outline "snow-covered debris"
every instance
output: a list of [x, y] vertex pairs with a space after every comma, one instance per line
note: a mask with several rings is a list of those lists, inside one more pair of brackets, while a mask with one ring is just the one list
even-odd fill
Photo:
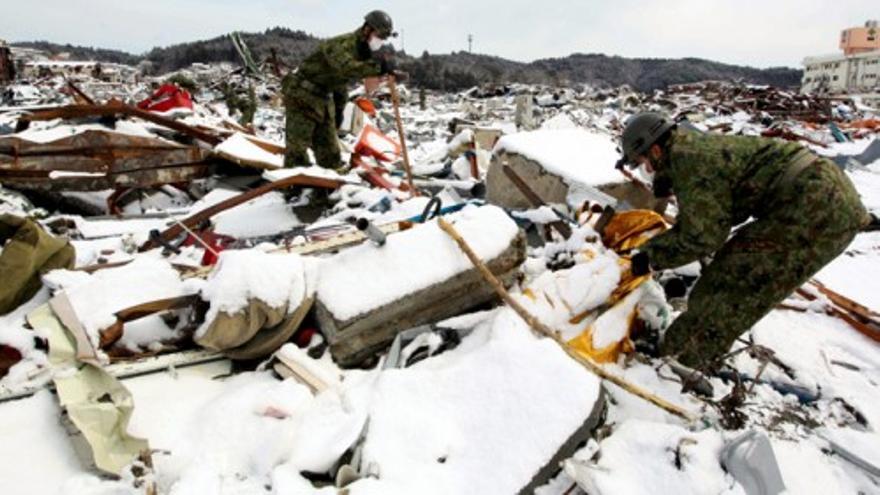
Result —
[[560, 130], [542, 130], [508, 135], [501, 138], [494, 149], [496, 155], [503, 153], [521, 155], [542, 165], [548, 172], [558, 176], [569, 182], [595, 185], [622, 182], [626, 179], [614, 166], [621, 154], [617, 151], [617, 144], [611, 136], [582, 129], [562, 129]]
[[[260, 171], [262, 180], [275, 181], [303, 174], [345, 182], [310, 226], [303, 212], [318, 195], [309, 190], [272, 193], [212, 217], [214, 231], [236, 237], [236, 250], [223, 255], [224, 277], [181, 282], [177, 270], [199, 278], [203, 249], [199, 244], [183, 246], [179, 255], [137, 252], [150, 230], [158, 230], [254, 186], [255, 177], [217, 176], [190, 181], [186, 192], [169, 188], [126, 192], [117, 207], [127, 218], [79, 216], [84, 212], [107, 213], [114, 191], [62, 192], [51, 206], [60, 212], [44, 221], [76, 246], [78, 266], [130, 261], [129, 268], [51, 274], [46, 281], [69, 288], [78, 315], [94, 330], [113, 321], [113, 312], [131, 304], [203, 290], [212, 307], [242, 308], [251, 300], [293, 306], [308, 260], [246, 247], [264, 240], [300, 246], [350, 231], [349, 221], [364, 217], [379, 225], [417, 217], [439, 190], [446, 208], [469, 199], [473, 183], [470, 158], [454, 154], [477, 141], [477, 164], [482, 173], [486, 155], [480, 144], [481, 131], [491, 128], [507, 132], [495, 152], [533, 163], [535, 175], [516, 170], [545, 200], [574, 206], [605, 201], [583, 187], [625, 182], [614, 168], [618, 132], [629, 115], [648, 109], [684, 115], [702, 131], [755, 136], [768, 132], [804, 142], [823, 155], [839, 158], [870, 210], [880, 212], [879, 164], [847, 160], [864, 155], [876, 136], [875, 112], [856, 101], [837, 104], [831, 116], [822, 100], [767, 88], [723, 83], [705, 83], [642, 95], [628, 88], [571, 90], [523, 85], [457, 94], [428, 92], [426, 109], [404, 104], [401, 110], [413, 168], [423, 196], [371, 186], [354, 172], [345, 176], [316, 167]], [[329, 384], [322, 394], [267, 371], [231, 371], [227, 361], [124, 380], [137, 404], [131, 433], [148, 438], [156, 450], [152, 474], [160, 493], [335, 493], [340, 489], [314, 482], [315, 477], [333, 478], [337, 464], [365, 430], [360, 480], [346, 487], [351, 493], [516, 492], [587, 416], [598, 382], [546, 341], [532, 337], [523, 323], [504, 308], [444, 321], [424, 338], [431, 357], [403, 369], [341, 370], [322, 349], [333, 343], [317, 334], [306, 349], [288, 343], [280, 352]], [[742, 426], [768, 435], [789, 493], [875, 493], [878, 480], [857, 463], [878, 464], [877, 344], [825, 313], [831, 303], [823, 297], [813, 303], [792, 298], [785, 303], [806, 312], [775, 310], [741, 338], [771, 348], [780, 364], [769, 364], [735, 411], [743, 414]], [[597, 437], [537, 494], [658, 492], [742, 493], [717, 454], [739, 432], [727, 432], [720, 406], [734, 399], [732, 380], [711, 377], [716, 392], [710, 403], [685, 392], [667, 366], [639, 354], [609, 353], [603, 368], [703, 417], [689, 425], [613, 385], [607, 385], [607, 418]], [[607, 302], [627, 277], [626, 262], [602, 246], [589, 226], [582, 226], [570, 240], [532, 248], [510, 293], [526, 308], [568, 340], [583, 336], [594, 349], [626, 343], [634, 315], [651, 329], [665, 327], [673, 315], [657, 283], [646, 282], [611, 306]], [[326, 296], [342, 314], [356, 314], [380, 304], [407, 312], [412, 290], [473, 269], [454, 244], [431, 222], [391, 236], [383, 249], [366, 244], [319, 259]], [[98, 478], [78, 464], [65, 432], [57, 427], [60, 411], [50, 396], [43, 394], [0, 405], [0, 427], [7, 442], [0, 466], [0, 492], [141, 493], [143, 480], [126, 471], [117, 482]], [[262, 168], [280, 166], [285, 120], [276, 95], [278, 80], [255, 83], [259, 102], [251, 135], [235, 121], [212, 83], [222, 78], [243, 88], [252, 83], [229, 66], [200, 64], [182, 71], [202, 83], [193, 112], [181, 121], [225, 140], [212, 152]], [[21, 351], [24, 358], [0, 382], [0, 394], [38, 388], [52, 375], [40, 328], [29, 329], [24, 316], [51, 297], [46, 288], [25, 305], [0, 319], [0, 342]], [[825, 285], [874, 310], [880, 307], [878, 234], [862, 233], [842, 256], [816, 276]], [[455, 224], [484, 258], [505, 247], [516, 228], [506, 214], [470, 207]], [[159, 352], [163, 339], [190, 335], [168, 318], [153, 316], [126, 323], [121, 344], [132, 351]], [[13, 87], [14, 105], [70, 103], [61, 77]], [[57, 121], [35, 122], [17, 137], [44, 142], [92, 131], [112, 132], [105, 125]], [[149, 81], [118, 85], [79, 81], [80, 87], [101, 102], [113, 97], [132, 103], [149, 94]], [[160, 126], [120, 118], [113, 132], [171, 142], [177, 135]], [[530, 103], [536, 94], [540, 104], [527, 115], [541, 131], [516, 134], [516, 99]], [[44, 216], [25, 200], [0, 189], [0, 212]], [[745, 352], [730, 361], [749, 387], [763, 363]], [[555, 222], [556, 212], [525, 203], [517, 221]], [[445, 350], [441, 330], [477, 326], [454, 350]], [[818, 122], [832, 117], [851, 142], [836, 144], [828, 127], [800, 121], [806, 111]], [[380, 102], [376, 120], [366, 119], [386, 136], [397, 136], [386, 105]], [[392, 186], [402, 183], [400, 162], [387, 162], [380, 171]], [[20, 111], [0, 113], [0, 133], [12, 134]], [[476, 275], [472, 287], [442, 299], [473, 297], [488, 286]], [[361, 135], [341, 136], [346, 161]], [[541, 189], [536, 178], [552, 175], [560, 189]], [[520, 200], [522, 194], [502, 175], [499, 186]], [[71, 180], [71, 172], [51, 171], [50, 177]], [[699, 265], [677, 275], [699, 276]], [[379, 330], [399, 330], [385, 320]], [[308, 327], [294, 341], [309, 340]], [[388, 144], [380, 134], [366, 136]]]
[[[391, 236], [383, 247], [378, 247], [368, 243], [346, 250], [327, 260], [321, 265], [317, 291], [318, 300], [336, 319], [347, 320], [394, 301], [399, 298], [443, 281], [472, 268], [467, 258], [434, 221]], [[519, 231], [515, 223], [499, 208], [492, 206], [468, 207], [455, 216], [455, 226], [482, 259], [487, 260], [496, 257], [506, 249]]]
[[573, 458], [565, 463], [565, 471], [591, 494], [605, 495], [653, 493], [698, 495], [708, 493], [731, 495], [745, 495], [743, 489], [724, 471], [717, 459], [724, 442], [723, 437], [715, 430], [707, 430], [697, 433], [691, 432], [679, 426], [653, 422], [630, 420], [620, 425], [609, 438], [602, 442], [596, 460]]
[[282, 168], [284, 164], [284, 155], [270, 152], [256, 144], [242, 133], [238, 132], [225, 140], [214, 148], [214, 152], [221, 156], [243, 164], [269, 169]]
[[600, 395], [598, 380], [572, 361], [551, 341], [534, 337], [524, 322], [509, 310], [502, 310], [488, 323], [481, 326], [457, 349], [404, 370], [387, 370], [379, 377], [371, 409], [363, 462], [373, 466], [380, 478], [359, 481], [350, 486], [352, 494], [443, 493], [515, 493], [526, 487], [539, 469], [550, 462], [560, 448], [587, 420], [594, 411]]
[[[92, 274], [79, 271], [55, 270], [45, 276], [46, 283], [65, 292], [75, 312], [96, 349], [100, 340], [100, 332], [116, 322], [115, 312], [140, 304], [161, 299], [176, 297], [192, 293], [193, 289], [182, 281], [179, 274], [166, 260], [149, 256], [137, 258], [127, 265], [98, 271]], [[173, 336], [173, 332], [158, 318], [150, 318], [151, 322], [140, 329], [149, 335], [143, 336], [138, 340], [154, 342]]]
[[244, 310], [252, 300], [259, 300], [274, 308], [285, 308], [289, 311], [293, 311], [309, 293], [305, 263], [299, 255], [286, 253], [272, 254], [256, 249], [249, 250], [230, 250], [222, 252], [215, 269], [200, 291], [203, 299], [211, 304], [204, 323], [196, 333], [197, 338], [201, 335], [206, 327], [222, 312], [232, 315]]

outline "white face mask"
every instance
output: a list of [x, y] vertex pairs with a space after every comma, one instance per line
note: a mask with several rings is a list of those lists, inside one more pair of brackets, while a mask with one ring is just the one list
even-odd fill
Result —
[[650, 184], [654, 181], [655, 174], [654, 170], [649, 172], [647, 167], [643, 162], [637, 169], [639, 174], [644, 180]]
[[382, 39], [374, 35], [369, 38], [368, 45], [371, 51], [378, 51], [384, 46], [386, 42]]

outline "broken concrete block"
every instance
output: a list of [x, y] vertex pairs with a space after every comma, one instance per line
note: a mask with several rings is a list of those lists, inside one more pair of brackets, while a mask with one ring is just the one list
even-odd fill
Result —
[[[510, 166], [546, 203], [567, 204], [576, 197], [580, 203], [583, 197], [582, 190], [589, 189], [595, 191], [590, 199], [594, 202], [608, 204], [616, 200], [624, 199], [632, 205], [635, 199], [627, 180], [614, 166], [619, 157], [616, 144], [611, 136], [581, 129], [544, 129], [536, 131], [503, 136], [496, 145], [486, 180], [488, 202], [510, 209], [528, 209], [533, 207], [502, 171], [504, 165]], [[649, 199], [653, 201], [652, 197], [637, 199], [636, 203]]]
[[[354, 366], [388, 346], [399, 331], [453, 316], [495, 299], [495, 293], [456, 245], [433, 221], [406, 231], [389, 236], [384, 246], [364, 244], [341, 252], [321, 265], [315, 306], [317, 320], [328, 341], [333, 358], [343, 366]], [[456, 227], [493, 272], [509, 284], [513, 281], [525, 256], [525, 239], [514, 222], [500, 208], [486, 206], [467, 208], [453, 217]]]
[[573, 455], [601, 422], [605, 401], [599, 379], [575, 363], [552, 340], [533, 337], [526, 323], [507, 307], [476, 326], [458, 347], [428, 358], [402, 370], [385, 370], [374, 380], [376, 389], [370, 407], [369, 424], [361, 454], [361, 473], [379, 472], [379, 478], [364, 478], [350, 485], [352, 492], [393, 493], [532, 493], [558, 472], [561, 461]]
[[518, 129], [523, 130], [532, 130], [537, 126], [534, 113], [534, 109], [533, 98], [531, 94], [516, 95], [515, 102], [516, 106], [515, 115], [515, 122]]

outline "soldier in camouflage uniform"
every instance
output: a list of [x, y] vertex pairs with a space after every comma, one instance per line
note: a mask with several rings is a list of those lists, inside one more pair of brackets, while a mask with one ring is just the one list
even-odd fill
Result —
[[[635, 116], [627, 125], [623, 137], [624, 157], [620, 163], [638, 164], [653, 177], [655, 195], [662, 198], [674, 194], [679, 204], [675, 227], [646, 243], [632, 258], [632, 273], [639, 275], [658, 270], [674, 268], [713, 255], [690, 294], [687, 310], [668, 328], [660, 347], [661, 354], [677, 356], [681, 363], [694, 367], [725, 354], [739, 335], [748, 330], [783, 299], [841, 253], [870, 219], [850, 179], [833, 163], [812, 153], [799, 144], [753, 137], [717, 135], [683, 131], [661, 114], [648, 113]], [[754, 218], [731, 235], [732, 228]]]
[[394, 36], [391, 18], [383, 11], [373, 11], [366, 15], [364, 24], [358, 30], [321, 42], [315, 51], [302, 62], [296, 72], [287, 75], [283, 82], [284, 103], [286, 108], [286, 144], [285, 167], [309, 165], [307, 150], [311, 146], [319, 166], [334, 169], [343, 166], [336, 131], [347, 97], [348, 85], [356, 80], [372, 76], [385, 75], [392, 72], [390, 54], [383, 48], [388, 38]]

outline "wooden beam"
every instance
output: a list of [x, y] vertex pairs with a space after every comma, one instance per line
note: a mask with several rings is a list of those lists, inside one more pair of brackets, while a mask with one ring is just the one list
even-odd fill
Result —
[[[266, 184], [206, 208], [181, 221], [175, 223], [160, 234], [161, 239], [168, 241], [175, 238], [187, 229], [194, 229], [201, 223], [220, 213], [272, 191], [297, 186], [314, 187], [330, 189], [335, 189], [341, 186], [345, 181], [302, 175], [298, 175]], [[148, 240], [140, 247], [140, 251], [144, 251], [158, 247], [158, 243]]]

